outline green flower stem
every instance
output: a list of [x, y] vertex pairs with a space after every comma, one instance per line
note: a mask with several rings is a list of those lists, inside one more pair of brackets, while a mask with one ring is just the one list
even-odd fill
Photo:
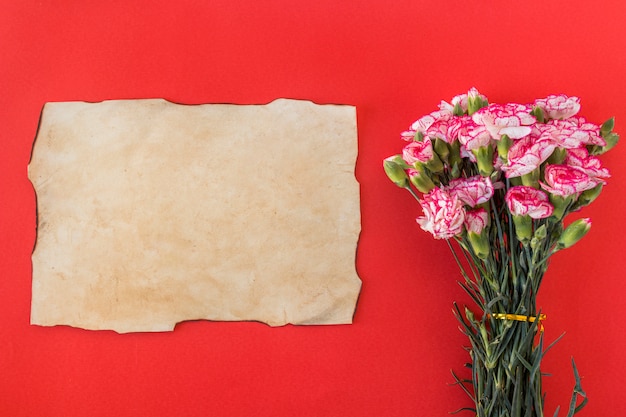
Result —
[[523, 238], [524, 242], [517, 238], [514, 217], [503, 206], [504, 191], [498, 191], [491, 202], [490, 219], [491, 225], [489, 239], [492, 243], [492, 251], [484, 258], [479, 257], [473, 250], [467, 235], [456, 238], [461, 254], [448, 242], [465, 281], [460, 284], [482, 311], [481, 319], [468, 311], [463, 317], [459, 311], [456, 315], [460, 322], [465, 323], [462, 327], [470, 342], [470, 355], [472, 362], [472, 392], [477, 417], [543, 417], [543, 396], [540, 366], [544, 354], [543, 345], [543, 334], [539, 332], [539, 322], [503, 320], [494, 318], [494, 314], [507, 313], [531, 317], [538, 317], [536, 298], [542, 278], [547, 268], [547, 261], [560, 235], [561, 222], [552, 219], [532, 220], [527, 225], [528, 231]]

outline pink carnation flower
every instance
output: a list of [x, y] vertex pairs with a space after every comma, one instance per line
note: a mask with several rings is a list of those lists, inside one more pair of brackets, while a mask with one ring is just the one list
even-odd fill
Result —
[[591, 123], [586, 122], [585, 118], [579, 117], [562, 120], [551, 120], [545, 124], [537, 126], [538, 134], [541, 138], [552, 140], [559, 148], [569, 149], [578, 148], [587, 145], [597, 145], [604, 146], [606, 143], [599, 133], [600, 127]]
[[568, 165], [549, 165], [545, 167], [544, 176], [544, 182], [540, 182], [541, 187], [545, 190], [554, 195], [565, 197], [572, 195], [577, 195], [583, 191], [596, 187], [599, 183], [604, 182], [592, 178], [582, 170]]
[[554, 208], [550, 202], [548, 197], [543, 191], [527, 186], [514, 186], [509, 189], [505, 196], [505, 201], [510, 212], [514, 215], [522, 216], [527, 215], [534, 219], [539, 219], [548, 217], [553, 213]]
[[487, 202], [494, 195], [494, 187], [489, 177], [483, 177], [479, 175], [468, 178], [460, 178], [451, 180], [446, 189], [452, 196], [456, 196], [465, 204], [471, 207]]
[[544, 99], [538, 99], [534, 101], [535, 106], [541, 108], [549, 119], [565, 119], [577, 114], [580, 108], [579, 98], [574, 96], [570, 97], [563, 94], [557, 95], [550, 95]]
[[506, 135], [513, 139], [519, 139], [528, 135], [531, 131], [531, 127], [536, 121], [535, 117], [531, 115], [531, 109], [529, 106], [513, 103], [509, 103], [504, 105], [492, 104], [479, 110], [471, 116], [475, 122], [480, 125], [484, 125], [494, 139], [499, 140], [502, 135]]
[[452, 116], [452, 111], [440, 110], [441, 111], [436, 111], [422, 117], [413, 123], [408, 131], [402, 132], [402, 138], [405, 140], [413, 140], [417, 132], [422, 133], [425, 137], [438, 138], [448, 142], [447, 134], [448, 128], [448, 122]]
[[583, 171], [591, 178], [595, 180], [599, 183], [605, 183], [604, 179], [609, 178], [610, 176], [609, 170], [603, 167], [599, 158], [589, 154], [586, 148], [578, 148], [574, 149], [568, 149], [564, 164], [575, 167]]
[[519, 177], [533, 171], [541, 165], [544, 161], [548, 159], [553, 152], [556, 146], [551, 140], [547, 140], [535, 137], [531, 135], [517, 141], [512, 145], [508, 152], [507, 159], [507, 163], [500, 168], [504, 171], [507, 178]]
[[432, 234], [437, 239], [447, 239], [459, 234], [463, 231], [465, 216], [465, 212], [462, 201], [440, 188], [435, 188], [423, 196], [423, 199], [419, 201], [423, 210], [424, 216], [415, 219], [422, 229]]
[[472, 233], [480, 234], [484, 228], [488, 225], [489, 219], [488, 213], [483, 207], [478, 209], [466, 211], [464, 224], [467, 231]]
[[593, 123], [589, 122], [583, 117], [573, 117], [566, 120], [571, 123], [575, 126], [576, 130], [575, 135], [580, 141], [581, 145], [592, 145], [605, 146], [606, 142], [600, 135], [600, 126]]
[[491, 144], [492, 139], [491, 135], [485, 126], [475, 123], [470, 116], [462, 116], [460, 117], [456, 117], [449, 121], [448, 136], [451, 142], [457, 140], [469, 151], [488, 146]]
[[440, 119], [435, 122], [424, 132], [424, 136], [429, 137], [432, 139], [439, 139], [443, 140], [447, 142], [451, 142], [447, 136], [448, 128], [448, 120], [442, 120]]
[[433, 158], [433, 151], [432, 144], [429, 138], [424, 138], [424, 141], [414, 141], [407, 144], [403, 149], [402, 153], [402, 157], [407, 164], [412, 166], [419, 162], [426, 163]]

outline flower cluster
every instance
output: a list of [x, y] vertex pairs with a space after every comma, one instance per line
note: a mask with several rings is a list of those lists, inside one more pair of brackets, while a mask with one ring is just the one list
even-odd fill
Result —
[[[483, 243], [475, 236], [469, 241], [483, 257], [486, 234], [484, 231], [493, 216], [489, 212], [499, 207], [493, 203], [505, 205], [514, 218], [518, 237], [523, 243], [531, 239], [532, 227], [531, 221], [551, 217], [560, 221], [565, 214], [590, 203], [599, 193], [610, 175], [597, 156], [607, 151], [617, 143], [618, 136], [612, 132], [613, 123], [612, 119], [599, 126], [578, 115], [580, 104], [578, 98], [564, 95], [552, 95], [529, 104], [489, 104], [485, 96], [473, 88], [468, 93], [454, 97], [450, 103], [442, 101], [437, 110], [418, 119], [400, 136], [406, 142], [401, 154], [384, 159], [384, 168], [390, 179], [399, 186], [424, 194], [419, 200], [424, 215], [416, 220], [420, 226], [440, 240], [467, 234], [482, 236]], [[501, 200], [496, 191], [500, 190], [503, 195]]]
[[[536, 298], [551, 255], [578, 242], [590, 229], [590, 219], [577, 219], [564, 228], [564, 217], [597, 199], [610, 174], [597, 157], [616, 145], [619, 138], [613, 131], [613, 118], [599, 126], [578, 115], [580, 104], [578, 97], [554, 95], [526, 104], [489, 104], [487, 98], [472, 88], [468, 93], [454, 97], [450, 103], [442, 101], [437, 110], [415, 121], [401, 136], [405, 143], [401, 153], [385, 159], [383, 165], [386, 174], [396, 185], [409, 191], [418, 201], [424, 214], [416, 219], [422, 229], [448, 242], [464, 278], [461, 285], [482, 312], [480, 317], [466, 307], [464, 316], [455, 303], [455, 314], [470, 342], [472, 380], [455, 376], [456, 381], [475, 402], [474, 413], [479, 417], [510, 415], [537, 417], [544, 416], [540, 364], [544, 353], [543, 334], [537, 335], [543, 315], [537, 309]], [[568, 415], [573, 416], [587, 401], [574, 365], [576, 384]], [[460, 259], [450, 240], [458, 242], [464, 257]], [[575, 405], [577, 395], [585, 398], [579, 406]], [[473, 392], [464, 386], [472, 383]]]

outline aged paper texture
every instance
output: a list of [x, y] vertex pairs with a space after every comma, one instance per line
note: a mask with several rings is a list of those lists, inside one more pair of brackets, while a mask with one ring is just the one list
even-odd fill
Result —
[[280, 99], [266, 105], [178, 105], [160, 99], [107, 101], [98, 103], [69, 102], [45, 104], [28, 172], [37, 196], [38, 219], [37, 242], [32, 256], [33, 270], [31, 323], [44, 326], [67, 325], [88, 329], [109, 329], [119, 332], [168, 331], [184, 320], [259, 321], [275, 326], [287, 324], [351, 324], [361, 285], [355, 269], [355, 256], [360, 227], [359, 187], [353, 172], [357, 155], [356, 108], [342, 105], [319, 105], [306, 101]]

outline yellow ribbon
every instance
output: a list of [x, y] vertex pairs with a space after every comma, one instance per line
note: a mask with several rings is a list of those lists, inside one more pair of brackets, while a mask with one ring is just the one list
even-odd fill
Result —
[[544, 331], [544, 327], [541, 322], [546, 319], [546, 315], [541, 313], [538, 317], [532, 316], [528, 316], [515, 314], [501, 313], [497, 313], [490, 316], [495, 319], [506, 320], [522, 321], [534, 323], [537, 319], [539, 321], [538, 326], [539, 331], [542, 332]]

